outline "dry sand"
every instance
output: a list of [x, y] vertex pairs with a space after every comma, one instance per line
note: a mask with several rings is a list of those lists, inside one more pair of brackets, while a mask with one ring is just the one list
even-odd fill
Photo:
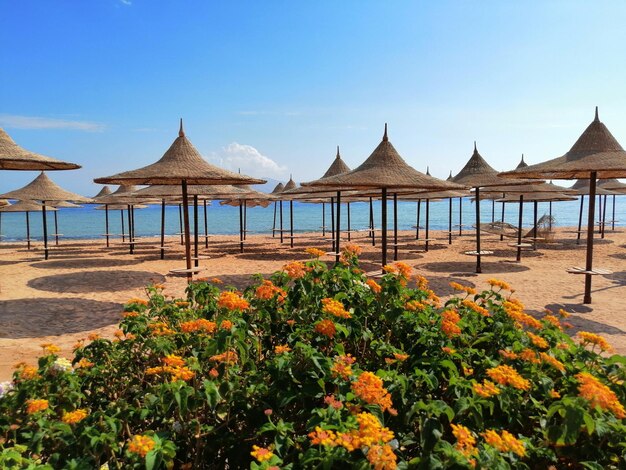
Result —
[[[23, 361], [34, 364], [41, 353], [41, 343], [53, 342], [62, 348], [62, 355], [71, 358], [72, 345], [92, 332], [112, 338], [122, 311], [122, 304], [132, 297], [145, 297], [144, 286], [152, 281], [165, 284], [165, 295], [183, 297], [187, 278], [167, 275], [170, 269], [184, 267], [182, 248], [177, 237], [168, 237], [166, 260], [160, 260], [157, 240], [142, 240], [132, 256], [119, 239], [111, 240], [111, 248], [106, 248], [103, 241], [61, 241], [58, 249], [51, 250], [50, 259], [44, 262], [42, 250], [26, 250], [25, 244], [0, 243], [0, 381], [10, 379], [14, 364]], [[473, 233], [466, 232], [448, 245], [446, 234], [434, 231], [428, 252], [420, 252], [424, 244], [415, 242], [413, 232], [402, 232], [407, 245], [400, 247], [398, 259], [409, 264], [430, 280], [431, 286], [442, 298], [453, 293], [448, 282], [455, 281], [483, 289], [491, 277], [506, 280], [516, 289], [515, 295], [525, 304], [529, 313], [540, 317], [546, 307], [554, 311], [562, 308], [571, 313], [572, 335], [579, 329], [603, 334], [619, 353], [626, 354], [626, 320], [620, 303], [626, 296], [626, 229], [608, 232], [604, 240], [596, 240], [594, 266], [609, 269], [613, 274], [593, 276], [592, 305], [582, 304], [584, 276], [565, 273], [571, 266], [584, 266], [585, 254], [584, 242], [576, 246], [574, 231], [566, 229], [559, 230], [552, 241], [538, 244], [538, 251], [523, 251], [521, 264], [515, 262], [515, 249], [508, 245], [513, 241], [488, 234], [483, 237], [483, 249], [493, 251], [493, 255], [483, 257], [483, 274], [475, 274], [475, 258], [462, 253], [474, 249]], [[316, 247], [330, 250], [330, 237], [322, 238], [320, 234], [298, 234], [293, 249], [268, 235], [248, 236], [245, 253], [240, 253], [236, 237], [215, 236], [209, 238], [208, 249], [202, 240], [200, 255], [211, 257], [199, 260], [203, 277], [219, 277], [227, 285], [244, 286], [255, 273], [270, 274], [291, 260], [306, 260], [305, 247]], [[365, 233], [357, 233], [351, 239], [363, 248], [362, 267], [367, 271], [380, 270], [380, 246], [372, 247]], [[393, 260], [393, 249], [389, 249], [389, 261]], [[333, 261], [330, 255], [323, 260]]]

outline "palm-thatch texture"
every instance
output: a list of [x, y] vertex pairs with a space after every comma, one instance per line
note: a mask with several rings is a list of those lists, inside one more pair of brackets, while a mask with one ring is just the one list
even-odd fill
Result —
[[476, 142], [474, 142], [474, 150], [469, 160], [459, 173], [452, 178], [453, 182], [469, 187], [484, 187], [505, 185], [518, 184], [523, 184], [523, 181], [514, 181], [501, 178], [496, 170], [490, 166], [480, 154], [477, 149]]
[[45, 201], [60, 201], [83, 202], [89, 202], [92, 200], [82, 196], [65, 190], [56, 184], [42, 171], [32, 182], [22, 188], [8, 192], [0, 196], [3, 198], [24, 200]]
[[[33, 201], [24, 201], [19, 201], [11, 205], [2, 207], [0, 208], [0, 212], [40, 212], [44, 209], [42, 205]], [[52, 207], [47, 207], [47, 210], [52, 211], [58, 210]]]
[[546, 178], [567, 179], [588, 178], [592, 171], [596, 172], [597, 178], [615, 178], [626, 177], [626, 152], [603, 123], [599, 119], [597, 106], [596, 108], [595, 118], [565, 155], [545, 162], [503, 173], [501, 175], [506, 177], [535, 178], [542, 179]]
[[66, 162], [42, 155], [29, 151], [17, 145], [7, 133], [0, 127], [0, 169], [11, 170], [68, 170], [81, 168], [81, 166], [73, 163]]

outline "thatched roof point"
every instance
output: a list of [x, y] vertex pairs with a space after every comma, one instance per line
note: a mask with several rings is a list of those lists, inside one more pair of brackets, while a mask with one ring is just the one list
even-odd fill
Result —
[[431, 176], [430, 172], [429, 171], [429, 166], [427, 166], [426, 176], [427, 174], [427, 176]]
[[179, 133], [179, 137], [184, 137], [185, 135], [183, 125], [183, 120], [184, 119], [180, 118], [180, 124]]
[[337, 153], [336, 157], [330, 166], [321, 178], [325, 178], [329, 177], [348, 172], [350, 169], [341, 158], [339, 151], [339, 146], [337, 146]]
[[336, 159], [340, 159], [341, 158], [340, 155], [339, 147], [337, 144], [337, 148]]
[[596, 106], [595, 109], [595, 117], [594, 121], [599, 121], [598, 106]]
[[387, 123], [385, 123], [384, 129], [384, 133], [382, 141], [384, 142], [388, 142], [389, 139], [388, 138]]
[[281, 193], [284, 189], [284, 186], [282, 182], [279, 182], [275, 187], [271, 193], [272, 194], [277, 194]]
[[523, 168], [527, 167], [528, 165], [524, 160], [524, 155], [522, 154], [521, 160], [516, 169]]
[[293, 179], [291, 174], [290, 173], [290, 178], [288, 182], [286, 183], [284, 187], [284, 191], [288, 191], [288, 190], [296, 188], [297, 186], [294, 180]]

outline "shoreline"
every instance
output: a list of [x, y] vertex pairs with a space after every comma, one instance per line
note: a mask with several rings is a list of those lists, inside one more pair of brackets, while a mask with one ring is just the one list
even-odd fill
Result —
[[[73, 344], [93, 332], [112, 339], [125, 302], [134, 297], [143, 297], [145, 285], [152, 281], [165, 284], [165, 295], [183, 297], [187, 278], [167, 275], [170, 269], [185, 267], [179, 235], [166, 237], [166, 260], [159, 260], [159, 237], [142, 238], [133, 255], [128, 254], [128, 246], [120, 243], [121, 238], [113, 239], [108, 250], [103, 240], [86, 239], [61, 241], [59, 247], [51, 249], [49, 261], [43, 261], [43, 251], [28, 251], [23, 243], [0, 242], [0, 381], [10, 379], [14, 364], [21, 361], [34, 364], [41, 351], [40, 344], [52, 342], [61, 347], [62, 355], [71, 359]], [[567, 268], [585, 265], [585, 242], [575, 245], [575, 227], [558, 227], [553, 241], [538, 243], [538, 251], [524, 251], [520, 263], [515, 262], [515, 249], [509, 246], [512, 240], [481, 232], [483, 249], [493, 251], [493, 255], [483, 257], [483, 274], [474, 273], [475, 258], [462, 253], [474, 249], [473, 230], [460, 237], [456, 233], [450, 246], [447, 242], [447, 232], [431, 231], [432, 242], [428, 252], [420, 252], [424, 242], [415, 242], [415, 231], [400, 231], [405, 246], [399, 247], [399, 260], [407, 263], [429, 280], [434, 291], [444, 299], [453, 292], [447, 283], [454, 281], [482, 290], [488, 288], [487, 279], [501, 279], [511, 284], [516, 291], [514, 295], [526, 305], [528, 313], [540, 317], [546, 307], [553, 311], [563, 308], [571, 314], [572, 334], [579, 330], [590, 331], [603, 335], [619, 354], [626, 354], [626, 321], [616, 312], [626, 291], [626, 230], [620, 227], [615, 232], [607, 231], [605, 240], [595, 239], [594, 267], [609, 269], [612, 274], [593, 276], [592, 305], [582, 305], [584, 276], [565, 273]], [[250, 283], [252, 274], [269, 275], [290, 261], [308, 259], [305, 248], [314, 247], [330, 251], [330, 235], [322, 238], [321, 233], [297, 233], [293, 249], [268, 235], [248, 235], [244, 254], [239, 253], [239, 235], [210, 235], [206, 249], [204, 236], [200, 236], [199, 265], [205, 269], [199, 277], [218, 277], [227, 285], [241, 287]], [[380, 239], [373, 248], [366, 232], [358, 232], [351, 240], [363, 248], [362, 268], [367, 272], [380, 270]], [[393, 263], [393, 246], [388, 250], [388, 262]], [[327, 256], [321, 259], [331, 264], [335, 257]]]

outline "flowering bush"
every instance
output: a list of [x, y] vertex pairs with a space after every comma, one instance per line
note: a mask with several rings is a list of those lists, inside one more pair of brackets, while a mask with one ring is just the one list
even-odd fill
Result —
[[584, 332], [572, 340], [565, 332], [557, 311], [540, 318], [529, 315], [505, 282], [492, 279], [484, 292], [453, 283], [459, 294], [444, 303], [427, 287], [427, 281], [402, 262], [388, 266], [380, 280], [369, 279], [358, 268], [357, 251], [353, 247], [332, 270], [319, 260], [291, 263], [268, 279], [260, 277], [242, 292], [220, 286], [218, 280], [190, 283], [186, 299], [165, 299], [160, 285], [147, 288], [148, 299], [135, 299], [127, 305], [114, 341], [93, 336], [89, 342], [78, 342], [71, 365], [53, 345], [46, 345], [37, 368], [19, 364], [12, 382], [0, 384], [0, 468], [200, 468], [436, 468], [623, 468], [626, 461], [625, 357], [600, 355], [611, 349], [602, 336]]

